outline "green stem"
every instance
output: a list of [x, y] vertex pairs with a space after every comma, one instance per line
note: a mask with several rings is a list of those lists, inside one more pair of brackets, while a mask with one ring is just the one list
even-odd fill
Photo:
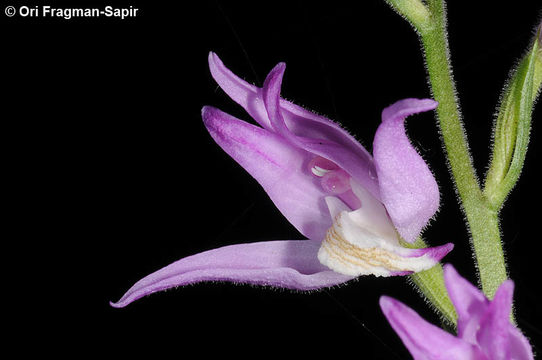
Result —
[[[444, 322], [455, 327], [457, 324], [457, 315], [454, 307], [448, 295], [443, 276], [443, 270], [442, 265], [438, 264], [427, 270], [410, 275], [411, 280], [420, 292], [438, 312]], [[423, 240], [419, 239], [413, 244], [410, 244], [403, 242], [403, 246], [413, 248], [425, 248], [427, 246]]]
[[442, 138], [450, 169], [462, 207], [468, 222], [473, 250], [476, 258], [482, 289], [489, 298], [493, 297], [497, 288], [507, 277], [503, 251], [500, 236], [498, 214], [490, 205], [480, 188], [469, 151], [468, 144], [459, 111], [454, 83], [452, 77], [445, 25], [445, 8], [442, 0], [429, 0], [427, 4], [431, 14], [432, 26], [418, 29], [422, 40], [430, 83], [434, 98], [439, 102], [437, 113]]

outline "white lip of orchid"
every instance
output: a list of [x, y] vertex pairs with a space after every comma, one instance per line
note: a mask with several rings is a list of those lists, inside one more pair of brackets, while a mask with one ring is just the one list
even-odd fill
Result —
[[415, 257], [408, 255], [409, 250], [400, 246], [399, 237], [383, 205], [361, 186], [351, 179], [350, 181], [352, 190], [362, 203], [361, 208], [353, 211], [344, 204], [339, 198], [331, 196], [326, 197], [326, 202], [331, 215], [334, 220], [333, 224], [327, 232], [318, 253], [318, 259], [322, 264], [339, 273], [352, 276], [368, 275], [383, 276], [389, 276], [407, 272], [416, 272], [428, 269], [435, 265], [436, 260], [427, 255]]

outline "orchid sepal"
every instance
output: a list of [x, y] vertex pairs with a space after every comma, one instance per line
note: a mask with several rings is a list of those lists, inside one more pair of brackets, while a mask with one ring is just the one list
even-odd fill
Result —
[[143, 278], [133, 285], [122, 297], [119, 301], [110, 304], [114, 307], [121, 308], [142, 297], [159, 291], [201, 282], [227, 282], [249, 284], [306, 291], [339, 285], [354, 278], [337, 273], [322, 265], [318, 262], [316, 254], [320, 246], [319, 242], [308, 240], [283, 240], [231, 245], [207, 251], [181, 259]]

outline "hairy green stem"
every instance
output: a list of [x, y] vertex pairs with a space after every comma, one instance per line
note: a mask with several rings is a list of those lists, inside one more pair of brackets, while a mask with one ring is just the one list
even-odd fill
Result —
[[[444, 0], [390, 0], [385, 1], [412, 24], [422, 41], [431, 90], [434, 98], [439, 102], [437, 113], [438, 123], [449, 167], [461, 207], [466, 217], [471, 243], [475, 258], [482, 290], [492, 299], [498, 287], [507, 277], [506, 266], [500, 237], [498, 211], [491, 203], [482, 190], [475, 171], [461, 117], [450, 63], [448, 42], [446, 32], [446, 10]], [[419, 286], [424, 293], [432, 291], [429, 287]]]
[[449, 58], [449, 52], [446, 33], [445, 14], [445, 7], [442, 0], [429, 0], [427, 4], [431, 15], [432, 26], [418, 29], [422, 40], [430, 83], [434, 98], [439, 102], [437, 113], [440, 130], [450, 169], [470, 231], [471, 241], [477, 264], [482, 289], [489, 298], [493, 298], [498, 286], [508, 278], [500, 236], [498, 214], [490, 205], [481, 190], [471, 158], [465, 133], [459, 111]]

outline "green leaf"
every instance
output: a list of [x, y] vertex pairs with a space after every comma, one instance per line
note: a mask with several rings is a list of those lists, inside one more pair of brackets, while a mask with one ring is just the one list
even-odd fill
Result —
[[492, 207], [496, 210], [500, 209], [508, 195], [518, 181], [524, 163], [529, 141], [533, 105], [539, 91], [542, 80], [542, 49], [540, 45], [540, 27], [531, 48], [513, 72], [501, 98], [501, 102], [493, 132], [493, 150], [491, 163], [486, 177], [484, 193]]

